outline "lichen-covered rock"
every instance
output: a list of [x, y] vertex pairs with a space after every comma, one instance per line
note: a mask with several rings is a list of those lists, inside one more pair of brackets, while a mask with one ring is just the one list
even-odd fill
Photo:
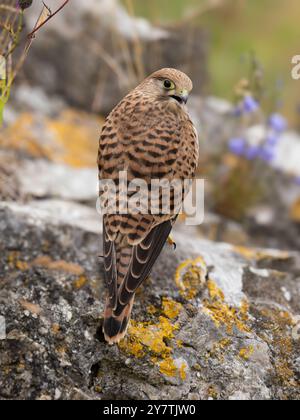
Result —
[[0, 211], [0, 399], [45, 399], [227, 399], [232, 400], [265, 399], [299, 399], [299, 360], [300, 340], [299, 327], [300, 267], [298, 254], [275, 251], [254, 250], [192, 239], [188, 234], [176, 233], [177, 251], [166, 248], [151, 277], [142, 287], [138, 294], [128, 335], [118, 346], [111, 347], [104, 343], [101, 331], [101, 316], [103, 308], [104, 290], [100, 240], [97, 227], [86, 229], [70, 221], [47, 219], [46, 215], [21, 211], [23, 205], [1, 203]]

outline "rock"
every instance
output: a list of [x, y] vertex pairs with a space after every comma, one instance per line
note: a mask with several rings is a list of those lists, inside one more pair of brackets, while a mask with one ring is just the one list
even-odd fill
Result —
[[[207, 77], [206, 72], [207, 38], [201, 29], [194, 28], [160, 28], [152, 25], [147, 20], [131, 16], [118, 0], [73, 0], [70, 4], [46, 26], [39, 33], [24, 68], [25, 78], [34, 86], [40, 87], [48, 94], [62, 96], [70, 105], [107, 114], [123, 96], [149, 74], [163, 67], [177, 67], [188, 72], [195, 81], [195, 92], [202, 93]], [[33, 28], [40, 11], [40, 5], [37, 1], [25, 14], [28, 32]], [[61, 4], [55, 0], [51, 5], [52, 10]]]
[[98, 185], [98, 175], [96, 167], [94, 169], [84, 168], [73, 168], [69, 166], [61, 164], [57, 164], [44, 160], [24, 160], [17, 169], [16, 173], [21, 192], [24, 196], [28, 195], [37, 198], [54, 197], [60, 199], [72, 201], [85, 202], [90, 201], [96, 204]]
[[[70, 166], [74, 168], [92, 168], [96, 169], [96, 160], [98, 149], [98, 142], [100, 135], [103, 119], [97, 117], [74, 109], [65, 109], [54, 117], [49, 117], [39, 114], [24, 112], [17, 116], [13, 123], [0, 131], [0, 148], [11, 151], [15, 151], [22, 161], [26, 158], [44, 159], [58, 164], [62, 164]], [[49, 168], [50, 172], [55, 173], [56, 180], [59, 172], [58, 167]], [[95, 184], [89, 184], [90, 188], [95, 188]], [[29, 162], [26, 167], [29, 171], [30, 163]]]
[[10, 209], [21, 217], [24, 217], [32, 221], [38, 220], [42, 223], [46, 223], [49, 222], [56, 225], [64, 224], [78, 227], [90, 232], [101, 232], [102, 227], [101, 223], [101, 218], [96, 209], [96, 203], [94, 208], [93, 208], [70, 201], [54, 199], [45, 199], [41, 200], [35, 200], [29, 201], [25, 204], [20, 204], [12, 202], [6, 202], [6, 207]]
[[[21, 210], [22, 205], [8, 205], [3, 202], [0, 206], [0, 325], [6, 324], [5, 333], [0, 341], [0, 399], [85, 399], [180, 399], [223, 399], [234, 400], [299, 399], [299, 317], [299, 254], [268, 250], [240, 248], [191, 238], [187, 233], [175, 233], [178, 247], [175, 253], [172, 248], [166, 248], [158, 262], [151, 277], [142, 287], [137, 297], [128, 337], [117, 346], [110, 347], [104, 343], [100, 328], [104, 297], [104, 287], [102, 263], [99, 259], [101, 236], [96, 225], [93, 229], [79, 228], [71, 216], [69, 221]], [[283, 285], [290, 294], [292, 300], [287, 300]]]
[[59, 115], [65, 107], [64, 101], [59, 97], [47, 95], [40, 87], [36, 87], [25, 85], [20, 85], [15, 87], [17, 88], [13, 91], [14, 104], [17, 104], [17, 108], [21, 110], [26, 110], [26, 112], [32, 112], [46, 116], [51, 117]]

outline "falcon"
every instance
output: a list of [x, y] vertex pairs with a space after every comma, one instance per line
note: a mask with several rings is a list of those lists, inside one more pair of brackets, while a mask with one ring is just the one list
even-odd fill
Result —
[[116, 196], [117, 209], [133, 195], [129, 192], [124, 193], [120, 180], [120, 174], [126, 174], [126, 185], [140, 179], [147, 187], [147, 193], [151, 191], [153, 180], [182, 181], [194, 178], [198, 163], [198, 138], [196, 130], [189, 116], [186, 105], [193, 86], [189, 77], [180, 71], [173, 69], [162, 69], [149, 76], [120, 102], [107, 118], [104, 124], [100, 138], [98, 162], [100, 186], [103, 181], [110, 180], [116, 188], [106, 190], [106, 195], [100, 187], [100, 194], [103, 211], [103, 245], [105, 276], [108, 293], [104, 315], [103, 332], [106, 340], [110, 345], [118, 343], [126, 336], [136, 291], [144, 280], [148, 278], [155, 263], [168, 239], [179, 212], [177, 200], [180, 200], [180, 208], [187, 193], [187, 188], [182, 187], [181, 196], [175, 188], [170, 193], [170, 212], [162, 212], [162, 203], [165, 197], [162, 191], [154, 196], [157, 198], [148, 201], [152, 205], [138, 211], [115, 211], [109, 202], [110, 195], [114, 192]]

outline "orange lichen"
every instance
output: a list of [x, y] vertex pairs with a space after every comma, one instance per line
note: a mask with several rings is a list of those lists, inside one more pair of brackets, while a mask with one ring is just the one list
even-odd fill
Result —
[[60, 325], [58, 324], [53, 324], [51, 328], [52, 333], [56, 335], [57, 334], [60, 332]]
[[79, 264], [71, 263], [61, 260], [52, 260], [50, 257], [46, 256], [41, 256], [37, 258], [31, 263], [31, 266], [39, 267], [43, 267], [50, 270], [67, 272], [67, 273], [75, 275], [80, 276], [84, 274], [84, 270], [81, 266], [77, 265]]
[[204, 312], [208, 314], [212, 319], [217, 327], [225, 326], [228, 334], [233, 334], [234, 328], [236, 328], [240, 331], [246, 333], [251, 331], [249, 327], [246, 322], [248, 321], [248, 304], [244, 301], [239, 309], [237, 309], [229, 306], [225, 301], [224, 293], [218, 287], [212, 280], [209, 280], [207, 284], [209, 295], [209, 299], [204, 300]]
[[26, 310], [35, 315], [39, 315], [42, 311], [41, 307], [39, 305], [35, 304], [34, 304], [23, 299], [20, 299], [19, 302], [22, 307]]
[[74, 263], [70, 263], [62, 260], [53, 260], [48, 256], [39, 256], [34, 260], [30, 262], [25, 261], [21, 260], [21, 253], [18, 251], [12, 251], [8, 256], [8, 263], [11, 269], [16, 269], [22, 271], [27, 271], [33, 267], [42, 267], [50, 270], [57, 271], [62, 271], [79, 277], [74, 283], [75, 287], [81, 288], [86, 284], [87, 280], [84, 274], [84, 269], [79, 265]]
[[189, 300], [194, 299], [204, 286], [206, 280], [207, 272], [207, 267], [203, 258], [199, 257], [194, 260], [189, 259], [182, 263], [178, 268], [175, 275], [175, 281], [177, 286], [180, 290], [180, 294], [186, 299]]

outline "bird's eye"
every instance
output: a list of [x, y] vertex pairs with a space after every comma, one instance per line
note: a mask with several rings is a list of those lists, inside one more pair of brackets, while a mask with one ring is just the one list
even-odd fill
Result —
[[167, 79], [167, 80], [164, 81], [164, 88], [168, 90], [171, 90], [175, 89], [175, 86], [173, 82]]

